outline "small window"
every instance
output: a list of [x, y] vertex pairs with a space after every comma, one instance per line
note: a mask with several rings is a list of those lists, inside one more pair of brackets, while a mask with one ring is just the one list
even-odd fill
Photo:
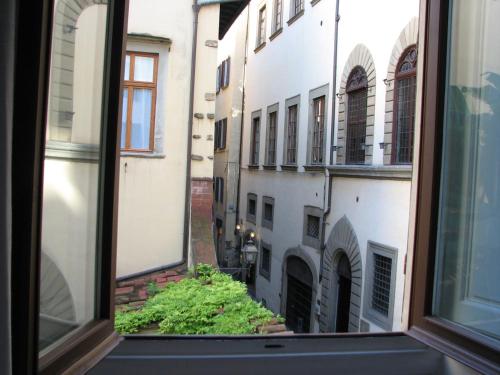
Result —
[[268, 197], [263, 197], [262, 218], [262, 226], [271, 230], [273, 230], [274, 207], [274, 198]]
[[226, 147], [227, 122], [227, 117], [226, 119], [220, 120], [215, 122], [214, 146], [214, 150], [224, 150]]
[[248, 193], [247, 208], [247, 221], [248, 221], [255, 224], [256, 222], [257, 201], [257, 195], [252, 193]]
[[223, 203], [224, 195], [224, 179], [220, 177], [215, 177], [214, 182], [214, 199], [216, 202]]
[[398, 164], [412, 164], [414, 131], [416, 96], [416, 78], [417, 50], [416, 46], [412, 46], [404, 52], [397, 66], [395, 82], [394, 101], [395, 105], [393, 123], [393, 144], [392, 153], [393, 163]]
[[139, 52], [127, 52], [127, 62], [125, 72], [123, 91], [121, 149], [125, 151], [153, 151], [154, 147], [154, 137], [155, 115], [157, 83], [158, 54], [145, 53]]
[[322, 218], [323, 212], [321, 208], [309, 206], [304, 206], [304, 217], [303, 240], [303, 244], [314, 248], [319, 249], [321, 245], [320, 242], [320, 237], [322, 222]]
[[267, 135], [266, 136], [266, 158], [265, 162], [267, 166], [272, 166], [276, 165], [276, 143], [277, 125], [278, 111], [277, 113], [278, 106], [276, 103], [275, 105], [268, 107]]
[[283, 4], [282, 0], [275, 0], [274, 3], [274, 8], [273, 23], [272, 32], [274, 33], [282, 29], [282, 16]]
[[259, 270], [259, 274], [268, 280], [270, 280], [271, 274], [271, 261], [272, 257], [271, 256], [272, 252], [271, 249], [271, 245], [264, 242], [262, 242], [261, 249], [260, 265]]
[[395, 284], [395, 278], [396, 274], [395, 270], [398, 250], [384, 245], [368, 241], [366, 268], [367, 272], [366, 279], [364, 307], [364, 314], [366, 319], [385, 330], [391, 331], [393, 327], [393, 319]]
[[367, 111], [367, 107], [368, 81], [364, 69], [357, 65], [353, 70], [349, 76], [346, 87], [347, 97], [347, 129], [346, 160], [347, 164], [365, 164], [365, 159]]
[[256, 47], [258, 47], [265, 43], [266, 35], [266, 8], [264, 5], [259, 11], [258, 28], [257, 32], [257, 36]]
[[250, 164], [255, 165], [259, 165], [259, 159], [260, 137], [260, 111], [258, 110], [257, 115], [251, 116], [253, 117], [252, 122], [251, 147], [250, 148], [251, 152], [250, 159]]
[[302, 11], [304, 10], [304, 0], [291, 0], [290, 18], [292, 18], [297, 15]]

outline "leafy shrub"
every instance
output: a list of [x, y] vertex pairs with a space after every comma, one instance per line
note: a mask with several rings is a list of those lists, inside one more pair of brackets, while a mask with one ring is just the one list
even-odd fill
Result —
[[[152, 324], [158, 324], [160, 332], [166, 334], [246, 334], [255, 333], [258, 326], [268, 323], [275, 317], [273, 313], [251, 299], [247, 294], [246, 285], [233, 279], [228, 275], [215, 270], [211, 265], [201, 264], [196, 267], [193, 278], [187, 278], [175, 283], [166, 284], [166, 288], [147, 300], [142, 309], [135, 311], [116, 312], [115, 327], [119, 333], [134, 333]], [[279, 322], [283, 320], [278, 317]]]
[[153, 296], [159, 293], [161, 289], [158, 286], [155, 282], [149, 282], [147, 286], [147, 293], [149, 296]]

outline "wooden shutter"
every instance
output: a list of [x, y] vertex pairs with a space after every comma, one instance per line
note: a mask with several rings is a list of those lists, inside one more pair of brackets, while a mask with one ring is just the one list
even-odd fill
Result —
[[226, 145], [227, 124], [227, 118], [223, 120], [221, 125], [222, 125], [220, 130], [221, 136], [220, 147], [221, 149], [225, 149]]

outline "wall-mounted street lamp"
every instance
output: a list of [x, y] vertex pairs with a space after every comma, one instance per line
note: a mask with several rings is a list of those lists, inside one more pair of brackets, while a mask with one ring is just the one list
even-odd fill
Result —
[[[256, 262], [258, 251], [253, 241], [254, 240], [249, 240], [244, 246], [241, 252], [242, 256], [243, 264], [245, 264], [249, 266], [255, 264]], [[255, 232], [251, 232], [252, 235]]]

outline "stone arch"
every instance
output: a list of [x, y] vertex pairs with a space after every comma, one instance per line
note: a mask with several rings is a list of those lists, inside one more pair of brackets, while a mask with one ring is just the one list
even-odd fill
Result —
[[412, 45], [418, 45], [418, 32], [419, 24], [418, 17], [413, 17], [401, 32], [394, 45], [391, 55], [387, 71], [386, 84], [385, 121], [384, 128], [384, 164], [391, 164], [392, 146], [393, 118], [394, 86], [395, 72], [399, 61], [403, 53]]
[[59, 0], [55, 7], [54, 18], [54, 26], [52, 42], [52, 60], [50, 78], [51, 82], [49, 114], [51, 127], [72, 129], [74, 112], [73, 99], [74, 71], [76, 33], [78, 19], [84, 10], [94, 5], [107, 5], [108, 0]]
[[368, 83], [367, 86], [367, 113], [365, 151], [365, 164], [371, 164], [372, 160], [373, 152], [375, 113], [376, 74], [374, 61], [372, 55], [367, 47], [362, 44], [357, 44], [347, 59], [341, 78], [339, 95], [338, 116], [337, 149], [337, 164], [345, 164], [346, 160], [346, 139], [347, 135], [346, 120], [346, 105], [347, 101], [346, 88], [348, 79], [353, 69], [359, 66], [365, 71]]
[[349, 332], [358, 332], [360, 325], [362, 278], [362, 260], [359, 246], [356, 234], [348, 218], [344, 215], [334, 226], [327, 241], [322, 268], [322, 273], [323, 277], [321, 283], [322, 292], [321, 303], [320, 332], [330, 332], [334, 331], [335, 325], [334, 321], [336, 316], [337, 296], [337, 280], [336, 275], [338, 262], [344, 252], [350, 261], [352, 282], [351, 286]]
[[301, 259], [306, 263], [310, 270], [312, 274], [313, 280], [312, 291], [311, 306], [310, 329], [313, 330], [315, 325], [315, 306], [318, 293], [317, 292], [318, 287], [319, 283], [319, 279], [317, 271], [314, 262], [310, 256], [302, 247], [299, 246], [294, 248], [290, 248], [285, 252], [283, 256], [282, 267], [282, 283], [281, 294], [280, 315], [285, 316], [286, 311], [287, 289], [287, 258], [291, 256], [295, 256]]

